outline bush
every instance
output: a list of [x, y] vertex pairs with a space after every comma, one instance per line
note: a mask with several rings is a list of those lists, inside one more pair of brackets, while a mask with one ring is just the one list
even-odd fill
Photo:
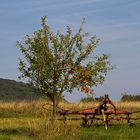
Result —
[[130, 93], [130, 95], [124, 94], [121, 99], [121, 101], [140, 101], [140, 94], [135, 95], [131, 95]]
[[89, 97], [83, 98], [79, 101], [82, 102], [98, 102], [99, 101], [100, 102], [101, 101], [103, 97], [101, 96], [99, 97]]

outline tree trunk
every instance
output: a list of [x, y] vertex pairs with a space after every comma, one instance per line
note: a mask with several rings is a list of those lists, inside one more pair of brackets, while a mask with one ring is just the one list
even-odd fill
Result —
[[54, 125], [56, 117], [56, 112], [57, 102], [55, 97], [54, 97], [52, 102], [53, 104], [52, 112], [52, 116], [51, 120], [52, 126]]

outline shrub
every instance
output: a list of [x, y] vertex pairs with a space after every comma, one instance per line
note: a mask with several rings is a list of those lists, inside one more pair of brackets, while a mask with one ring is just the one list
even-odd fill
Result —
[[124, 94], [121, 99], [121, 101], [140, 101], [140, 94], [134, 95], [128, 94], [130, 95]]

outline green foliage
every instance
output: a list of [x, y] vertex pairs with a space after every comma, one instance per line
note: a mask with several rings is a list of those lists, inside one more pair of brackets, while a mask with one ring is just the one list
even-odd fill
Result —
[[140, 94], [134, 95], [130, 95], [124, 94], [121, 99], [121, 101], [140, 101]]
[[[99, 39], [95, 36], [87, 38], [90, 40], [86, 43], [85, 41], [85, 37], [88, 37], [88, 33], [83, 33], [83, 25], [85, 21], [83, 20], [82, 24], [78, 29], [77, 33], [73, 34], [71, 27], [67, 26], [65, 33], [60, 32], [54, 33], [51, 29], [46, 23], [46, 17], [42, 17], [41, 22], [41, 29], [34, 32], [32, 36], [27, 35], [25, 40], [23, 43], [17, 42], [18, 47], [22, 53], [24, 58], [20, 59], [19, 65], [19, 69], [21, 72], [20, 78], [26, 78], [44, 94], [52, 101], [57, 100], [61, 96], [64, 91], [72, 92], [75, 87], [76, 89], [92, 93], [89, 89], [100, 84], [102, 84], [105, 79], [107, 72], [113, 68], [108, 59], [109, 57], [108, 55], [104, 54], [100, 56], [93, 55], [94, 50], [97, 46]], [[92, 56], [92, 60], [87, 59]]]
[[13, 80], [3, 79], [0, 78], [0, 100], [3, 101], [9, 101], [24, 100], [35, 100], [40, 98], [41, 97], [38, 90], [37, 90], [28, 84], [26, 84], [22, 82], [17, 82]]

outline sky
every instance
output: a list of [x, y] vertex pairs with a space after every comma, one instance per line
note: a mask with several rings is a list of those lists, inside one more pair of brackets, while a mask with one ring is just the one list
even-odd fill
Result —
[[[65, 31], [67, 25], [70, 25], [75, 32], [79, 26], [83, 18], [86, 18], [86, 23], [84, 27], [84, 31], [90, 33], [90, 35], [96, 35], [100, 40], [98, 47], [96, 49], [96, 53], [99, 54], [105, 53], [111, 55], [110, 60], [117, 67], [113, 71], [109, 72], [103, 85], [95, 88], [95, 93], [97, 96], [102, 96], [105, 94], [109, 94], [112, 99], [118, 101], [121, 97], [122, 93], [135, 94], [140, 93], [140, 73], [139, 75], [140, 69], [140, 0], [50, 0], [13, 0], [15, 1], [7, 0], [0, 0], [0, 78], [11, 79], [18, 81], [18, 76], [21, 74], [18, 70], [18, 58], [21, 57], [21, 53], [19, 51], [16, 46], [16, 41], [24, 41], [25, 35], [32, 35], [34, 31], [40, 29], [40, 18], [43, 16], [47, 16], [47, 21], [49, 25], [53, 31], [62, 30], [60, 31]], [[65, 97], [70, 101], [79, 101], [83, 97], [87, 97], [84, 94], [76, 91], [72, 94], [66, 94]]]

